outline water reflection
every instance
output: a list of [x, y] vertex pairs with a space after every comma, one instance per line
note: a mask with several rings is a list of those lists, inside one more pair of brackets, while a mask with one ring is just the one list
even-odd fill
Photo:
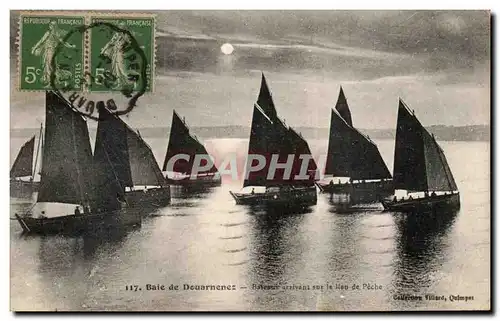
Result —
[[202, 198], [208, 198], [214, 191], [215, 187], [205, 186], [201, 185], [199, 186], [195, 185], [191, 186], [181, 186], [171, 185], [170, 190], [171, 188], [171, 197], [174, 198], [179, 199]]
[[[300, 271], [301, 256], [306, 250], [300, 230], [305, 218], [313, 210], [305, 209], [279, 214], [277, 210], [249, 207], [247, 213], [251, 215], [248, 240], [250, 260], [247, 272], [247, 282], [249, 289], [249, 293], [252, 297], [253, 308], [260, 310], [277, 310], [290, 308], [289, 304], [295, 301], [289, 299], [295, 293], [283, 290], [279, 286], [294, 283], [298, 280], [297, 275]], [[253, 286], [274, 286], [274, 288], [260, 289], [254, 289]]]
[[94, 258], [100, 249], [105, 248], [111, 249], [114, 251], [118, 250], [123, 244], [126, 239], [128, 235], [134, 231], [140, 230], [140, 226], [132, 226], [126, 227], [117, 228], [110, 230], [105, 233], [101, 232], [93, 233], [86, 233], [82, 236], [83, 248], [83, 255], [86, 260]]
[[341, 213], [346, 214], [360, 212], [373, 211], [382, 209], [381, 205], [377, 201], [374, 197], [358, 197], [351, 194], [328, 194], [328, 203], [330, 207], [329, 211], [333, 213]]
[[[428, 213], [399, 214], [394, 214], [394, 219], [396, 227], [396, 242], [395, 277], [393, 281], [394, 294], [424, 294], [433, 286], [436, 279], [435, 274], [439, 272], [446, 257], [446, 250], [450, 244], [447, 242], [448, 234], [457, 216], [458, 210], [450, 210], [432, 214]], [[420, 303], [425, 306], [427, 303], [424, 301]], [[396, 305], [399, 301], [394, 301]]]
[[360, 254], [359, 233], [360, 224], [364, 213], [351, 213], [348, 215], [342, 212], [334, 212], [338, 209], [330, 208], [329, 212], [334, 215], [334, 224], [336, 228], [331, 233], [331, 241], [329, 242], [331, 253], [329, 256], [328, 270], [333, 272], [329, 279], [345, 282], [352, 282], [351, 276], [357, 274], [352, 271], [356, 271], [362, 258]]
[[76, 237], [59, 235], [55, 236], [26, 236], [26, 238], [40, 238], [40, 244], [39, 249], [40, 271], [46, 271], [52, 270], [56, 271], [63, 267], [69, 261], [81, 261], [92, 260], [102, 248], [107, 248], [108, 250], [115, 251], [121, 247], [128, 234], [141, 228], [137, 226], [131, 227], [123, 227], [111, 229], [104, 231], [103, 230], [88, 232]]
[[97, 302], [92, 302], [92, 294], [97, 290], [103, 291], [106, 287], [107, 278], [101, 275], [103, 267], [109, 259], [113, 259], [121, 250], [129, 234], [139, 227], [114, 229], [106, 232], [97, 232], [76, 237], [62, 236], [25, 236], [25, 238], [39, 241], [38, 253], [37, 276], [36, 281], [46, 294], [39, 298], [40, 304], [44, 305], [45, 298], [58, 298], [57, 302], [50, 300], [50, 306], [60, 311], [69, 310], [81, 310]]
[[210, 199], [213, 194], [217, 188], [215, 187], [205, 187], [201, 186], [196, 188], [188, 188], [180, 186], [171, 186], [171, 205], [174, 209], [191, 208], [196, 208], [204, 206]]
[[381, 207], [379, 205], [375, 204], [366, 204], [344, 203], [339, 203], [329, 202], [330, 207], [328, 211], [331, 213], [342, 214], [349, 214], [349, 215], [358, 213], [371, 212], [380, 211]]

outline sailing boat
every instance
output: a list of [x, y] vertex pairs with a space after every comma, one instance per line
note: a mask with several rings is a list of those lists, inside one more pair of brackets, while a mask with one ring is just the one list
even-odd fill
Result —
[[[43, 126], [41, 126], [36, 151], [36, 155], [33, 163], [33, 159], [35, 148], [35, 136], [29, 139], [21, 148], [15, 160], [10, 172], [10, 193], [11, 197], [24, 198], [31, 198], [32, 194], [37, 191], [40, 182], [35, 182], [34, 178], [36, 174], [38, 159], [38, 155], [42, 142], [42, 136]], [[29, 181], [23, 180], [22, 177], [29, 177]]]
[[117, 182], [110, 193], [119, 193], [124, 190], [124, 196], [121, 201], [127, 203], [129, 207], [150, 207], [162, 207], [170, 204], [170, 188], [161, 171], [150, 147], [140, 136], [118, 117], [103, 107], [99, 111], [99, 116], [94, 155], [94, 166], [98, 175], [96, 180], [97, 186], [105, 186], [109, 180]]
[[383, 197], [390, 195], [394, 191], [391, 175], [375, 143], [368, 137], [359, 132], [353, 125], [350, 110], [341, 86], [335, 110], [331, 110], [330, 132], [327, 157], [325, 169], [325, 178], [317, 184], [321, 191], [333, 194], [348, 194], [354, 199], [359, 199], [366, 203], [378, 201]]
[[[166, 177], [168, 183], [185, 187], [198, 187], [221, 186], [221, 179], [218, 170], [211, 160], [207, 161], [209, 159], [207, 150], [199, 140], [191, 133], [184, 120], [181, 119], [175, 110], [173, 112], [171, 130], [166, 154], [163, 166], [163, 171], [166, 171], [170, 161], [173, 165], [172, 172], [167, 172]], [[193, 166], [197, 156], [201, 157], [199, 166], [202, 168], [208, 168], [208, 170], [193, 174]], [[186, 155], [189, 159], [176, 159], [181, 154]]]
[[130, 211], [123, 210], [117, 199], [124, 193], [110, 194], [111, 188], [116, 180], [115, 178], [111, 179], [104, 185], [96, 186], [92, 165], [93, 163], [89, 135], [86, 120], [59, 94], [52, 91], [46, 91], [46, 102], [45, 139], [42, 151], [42, 161], [40, 187], [37, 197], [37, 203], [59, 203], [76, 206], [74, 213], [58, 216], [47, 217], [43, 215], [36, 217], [32, 212], [24, 216], [15, 215], [24, 232], [44, 234], [61, 233], [75, 233], [95, 230], [102, 227], [106, 228], [125, 225], [136, 225], [141, 223], [141, 217]]
[[438, 209], [445, 209], [458, 208], [460, 204], [459, 192], [443, 151], [434, 137], [421, 124], [413, 112], [412, 113], [400, 98], [399, 103], [394, 160], [394, 185], [396, 190], [406, 190], [407, 198], [397, 199], [396, 195], [382, 201], [384, 208], [388, 210], [410, 212], [432, 211]]
[[[238, 192], [230, 192], [237, 204], [260, 205], [283, 208], [300, 208], [317, 204], [317, 194], [314, 182], [317, 166], [311, 155], [309, 147], [303, 137], [292, 128], [287, 126], [278, 116], [264, 74], [262, 74], [260, 93], [257, 101], [254, 105], [249, 145], [248, 155], [257, 155], [265, 158], [265, 164], [261, 170], [252, 172], [248, 168], [254, 160], [247, 162], [247, 171], [242, 190]], [[288, 163], [289, 155], [293, 156], [289, 177], [286, 173], [287, 169], [281, 169], [271, 172], [271, 163], [274, 155], [274, 160], [281, 164]], [[304, 155], [307, 162], [305, 167], [302, 166]], [[307, 170], [302, 174], [303, 168]]]

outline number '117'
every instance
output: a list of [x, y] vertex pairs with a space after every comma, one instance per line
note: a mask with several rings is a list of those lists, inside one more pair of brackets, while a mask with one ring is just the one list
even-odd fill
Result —
[[139, 291], [140, 289], [138, 285], [126, 285], [125, 288], [128, 291]]

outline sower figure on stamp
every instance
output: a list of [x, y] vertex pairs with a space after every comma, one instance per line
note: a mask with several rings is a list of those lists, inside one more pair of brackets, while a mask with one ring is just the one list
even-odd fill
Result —
[[[129, 80], [130, 76], [138, 75], [137, 71], [127, 69], [125, 58], [125, 51], [131, 42], [130, 37], [128, 34], [122, 31], [119, 31], [114, 33], [112, 37], [101, 50], [100, 54], [110, 59], [111, 63], [111, 72], [115, 78], [115, 84], [113, 89], [124, 89], [130, 86], [135, 90], [136, 82]], [[125, 30], [125, 23], [121, 21], [118, 25], [119, 29]]]
[[[46, 88], [50, 87], [50, 78], [52, 73], [54, 72], [52, 64], [57, 46], [61, 44], [68, 48], [74, 49], [76, 46], [67, 42], [63, 41], [61, 30], [59, 30], [55, 21], [51, 21], [47, 30], [41, 39], [32, 47], [31, 52], [33, 55], [42, 57], [41, 65], [43, 69], [42, 81], [46, 86]], [[55, 75], [57, 81], [63, 80], [71, 76], [70, 72], [65, 70], [58, 70], [57, 61], [55, 62]]]

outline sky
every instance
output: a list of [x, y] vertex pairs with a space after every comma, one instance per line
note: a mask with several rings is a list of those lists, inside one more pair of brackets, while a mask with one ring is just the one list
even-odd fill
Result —
[[[424, 125], [467, 125], [490, 124], [490, 17], [487, 11], [164, 11], [157, 13], [157, 46], [155, 92], [141, 98], [135, 110], [124, 118], [132, 127], [170, 126], [172, 109], [183, 115], [191, 126], [250, 125], [252, 108], [258, 94], [261, 70], [266, 74], [279, 114], [288, 124], [298, 127], [329, 127], [329, 111], [334, 105], [341, 85], [344, 89], [352, 113], [354, 125], [359, 128], [394, 128], [396, 121], [397, 104], [400, 97], [413, 109]], [[19, 92], [16, 87], [17, 74], [15, 38], [17, 34], [17, 14], [11, 12], [11, 127], [37, 127], [44, 117], [43, 93]], [[224, 55], [219, 48], [225, 43], [233, 44], [234, 50], [231, 55]]]

